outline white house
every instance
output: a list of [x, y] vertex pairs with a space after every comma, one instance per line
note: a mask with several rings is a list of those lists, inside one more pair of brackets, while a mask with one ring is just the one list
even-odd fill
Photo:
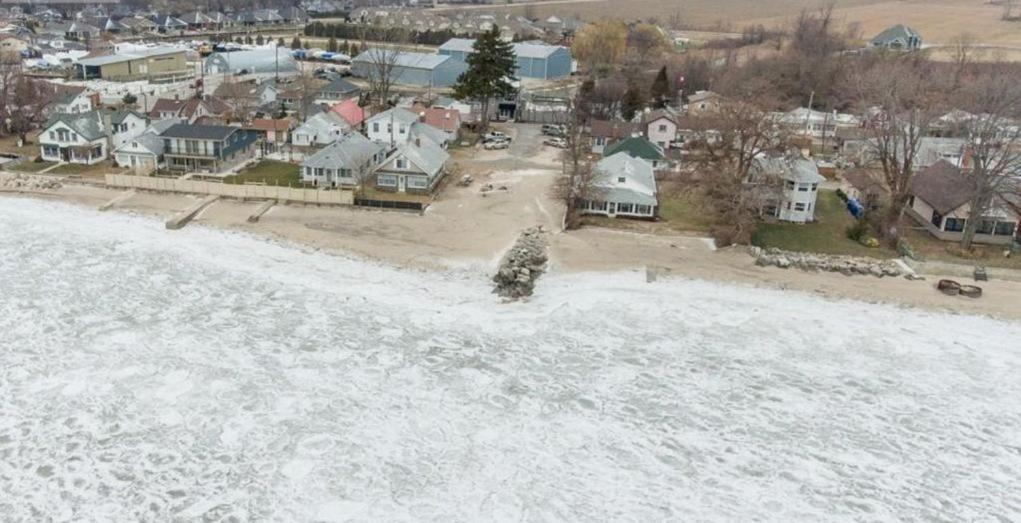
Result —
[[113, 152], [113, 156], [118, 166], [132, 169], [135, 174], [148, 174], [163, 166], [164, 141], [160, 134], [167, 129], [175, 124], [185, 121], [181, 119], [171, 118], [163, 120], [156, 121], [137, 136], [123, 141]]
[[341, 116], [334, 112], [330, 111], [316, 114], [309, 118], [292, 132], [292, 139], [293, 145], [303, 147], [320, 147], [333, 143], [350, 131], [351, 127]]
[[678, 131], [678, 127], [677, 118], [670, 112], [663, 110], [656, 110], [647, 114], [643, 117], [646, 138], [664, 150], [672, 147], [677, 139]]
[[591, 194], [579, 202], [581, 212], [588, 214], [596, 214], [613, 217], [653, 218], [656, 214], [658, 204], [656, 183], [652, 165], [647, 161], [621, 152], [605, 158], [596, 164]]
[[799, 223], [813, 222], [819, 184], [826, 180], [819, 173], [816, 164], [797, 153], [780, 156], [760, 156], [755, 158], [749, 173], [748, 184], [763, 184], [773, 182], [780, 184], [776, 197], [766, 197], [763, 207], [765, 213], [776, 217], [780, 220]]
[[367, 180], [373, 171], [385, 158], [385, 149], [383, 145], [371, 141], [359, 133], [349, 132], [309, 157], [301, 164], [302, 181], [321, 187], [353, 187]]
[[366, 133], [369, 139], [375, 142], [395, 147], [408, 142], [411, 138], [412, 126], [419, 121], [419, 116], [412, 111], [398, 107], [374, 115], [366, 120]]
[[839, 113], [835, 111], [831, 112], [818, 111], [806, 108], [797, 108], [788, 112], [777, 115], [780, 123], [796, 134], [816, 139], [833, 139], [836, 135], [838, 129], [845, 128], [856, 128], [860, 126], [861, 122], [859, 118], [850, 114]]
[[93, 97], [92, 93], [84, 89], [77, 92], [69, 91], [58, 96], [54, 104], [54, 113], [60, 113], [79, 114], [93, 110]]
[[444, 174], [444, 167], [449, 158], [449, 154], [437, 144], [427, 139], [416, 139], [399, 145], [396, 149], [376, 171], [376, 187], [381, 190], [408, 193], [428, 193], [432, 191]]
[[132, 111], [122, 110], [105, 113], [109, 123], [106, 127], [110, 130], [111, 146], [114, 150], [119, 147], [127, 141], [137, 137], [145, 131], [147, 124], [145, 117]]
[[104, 125], [104, 119], [101, 111], [90, 111], [85, 113], [75, 114], [58, 113], [54, 115], [45, 123], [39, 137], [42, 160], [87, 164], [97, 163], [105, 159], [109, 152], [109, 137]]

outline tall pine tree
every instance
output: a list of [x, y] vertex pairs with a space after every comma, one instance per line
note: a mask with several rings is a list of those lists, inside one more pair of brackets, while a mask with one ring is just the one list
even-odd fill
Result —
[[488, 125], [490, 100], [497, 97], [502, 98], [512, 96], [516, 90], [513, 85], [516, 60], [512, 44], [501, 39], [499, 30], [495, 25], [491, 30], [479, 36], [473, 46], [474, 51], [465, 59], [469, 67], [458, 79], [454, 87], [455, 97], [464, 100], [473, 100], [480, 103], [482, 110], [481, 129], [485, 130]]
[[660, 70], [655, 79], [651, 87], [651, 92], [650, 92], [654, 106], [660, 108], [664, 107], [670, 98], [670, 85], [665, 64]]
[[630, 121], [640, 111], [643, 109], [645, 99], [641, 89], [638, 85], [632, 84], [625, 93], [621, 108], [623, 119]]

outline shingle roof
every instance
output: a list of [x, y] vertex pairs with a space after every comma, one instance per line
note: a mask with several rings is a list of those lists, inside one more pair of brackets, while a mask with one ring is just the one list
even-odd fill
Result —
[[960, 169], [945, 160], [941, 160], [916, 174], [911, 183], [911, 191], [914, 196], [923, 200], [940, 213], [946, 215], [968, 202], [975, 190], [974, 180], [969, 177], [963, 175]]
[[384, 151], [384, 147], [369, 140], [359, 133], [348, 133], [338, 140], [332, 143], [305, 160], [302, 165], [306, 167], [339, 168], [354, 168], [363, 164], [377, 154]]
[[611, 145], [605, 149], [604, 156], [611, 156], [620, 152], [625, 152], [631, 156], [648, 160], [661, 160], [665, 158], [663, 150], [643, 137], [630, 137]]
[[[595, 167], [596, 176], [593, 181], [599, 194], [593, 197], [605, 201], [624, 202], [645, 205], [657, 205], [657, 190], [652, 165], [643, 159], [633, 157], [624, 153], [618, 153], [600, 160]], [[620, 178], [624, 178], [624, 182], [620, 182]]]
[[183, 123], [179, 123], [172, 126], [162, 133], [162, 137], [211, 140], [224, 140], [239, 129], [238, 127], [214, 125], [195, 125]]
[[449, 158], [449, 154], [437, 144], [430, 140], [426, 139], [416, 143], [412, 141], [398, 146], [398, 154], [402, 154], [414, 165], [420, 170], [430, 176], [437, 174], [442, 168]]
[[754, 158], [754, 166], [761, 171], [778, 176], [783, 179], [799, 183], [821, 183], [826, 179], [818, 173], [818, 168], [814, 162], [799, 156], [783, 155], [766, 157], [762, 156]]
[[367, 120], [368, 122], [383, 121], [391, 121], [391, 119], [395, 122], [408, 124], [409, 125], [419, 120], [419, 116], [415, 113], [406, 109], [400, 107], [396, 107], [374, 115]]
[[103, 121], [101, 111], [95, 110], [79, 114], [59, 113], [55, 114], [44, 124], [43, 129], [46, 129], [59, 122], [64, 124], [87, 140], [93, 140], [104, 137], [107, 133]]
[[909, 37], [921, 38], [918, 32], [902, 24], [898, 24], [884, 30], [870, 41], [874, 45], [886, 45], [894, 41], [899, 38], [903, 38], [906, 42]]

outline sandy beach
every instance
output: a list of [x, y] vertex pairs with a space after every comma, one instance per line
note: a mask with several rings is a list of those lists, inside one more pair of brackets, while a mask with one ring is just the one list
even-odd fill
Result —
[[[420, 270], [471, 271], [483, 277], [493, 273], [501, 257], [522, 229], [539, 224], [550, 232], [550, 272], [602, 272], [611, 278], [620, 271], [644, 272], [649, 267], [660, 268], [667, 278], [690, 278], [809, 293], [829, 298], [880, 302], [944, 312], [985, 315], [1021, 321], [1021, 283], [1006, 281], [983, 282], [984, 296], [979, 299], [946, 296], [933, 289], [937, 275], [926, 275], [926, 281], [808, 272], [756, 266], [745, 248], [715, 249], [707, 238], [642, 234], [599, 228], [562, 232], [560, 225], [561, 207], [545, 194], [548, 181], [541, 171], [527, 166], [519, 170], [501, 171], [485, 178], [483, 182], [506, 188], [481, 195], [478, 187], [450, 187], [424, 214], [354, 208], [276, 205], [255, 224], [246, 220], [261, 203], [221, 200], [202, 211], [189, 227], [202, 226], [240, 231], [331, 253], [357, 257]], [[119, 202], [110, 212], [145, 214], [164, 221], [199, 200], [197, 196], [137, 192]], [[32, 197], [60, 200], [96, 209], [125, 192], [97, 186], [68, 183], [57, 189], [15, 193], [8, 190], [2, 197]]]

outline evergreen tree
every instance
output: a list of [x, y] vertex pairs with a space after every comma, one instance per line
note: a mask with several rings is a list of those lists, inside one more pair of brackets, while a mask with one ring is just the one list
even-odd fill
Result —
[[277, 42], [277, 46], [282, 48], [287, 46], [286, 45], [286, 44], [283, 38], [284, 37], [279, 37]]
[[256, 36], [255, 44], [261, 46], [265, 44], [265, 40], [261, 34]]
[[635, 114], [643, 109], [645, 99], [640, 87], [637, 85], [632, 84], [625, 93], [621, 109], [623, 118], [629, 121], [634, 118]]
[[235, 38], [235, 43], [239, 44], [239, 45], [244, 43], [243, 37], [239, 36]]
[[249, 35], [247, 35], [245, 39], [245, 43], [248, 45], [252, 45], [254, 43], [252, 37]]
[[495, 25], [491, 30], [478, 36], [473, 46], [474, 51], [466, 59], [469, 68], [458, 78], [454, 88], [455, 98], [478, 101], [482, 107], [482, 115], [481, 126], [483, 130], [487, 127], [489, 103], [495, 97], [510, 97], [515, 91], [513, 84], [516, 60], [512, 44], [501, 39], [499, 30]]
[[292, 41], [291, 44], [291, 49], [302, 49], [302, 43], [299, 37], [295, 36]]
[[341, 51], [349, 56], [353, 56], [352, 52], [351, 43], [347, 40], [345, 40], [341, 48]]
[[671, 96], [669, 79], [668, 78], [666, 66], [664, 65], [660, 70], [655, 79], [651, 87], [651, 95], [653, 104], [657, 107], [664, 107]]
[[327, 47], [327, 51], [332, 53], [337, 52], [338, 48], [337, 47], [337, 39], [331, 36], [329, 40], [328, 41]]

